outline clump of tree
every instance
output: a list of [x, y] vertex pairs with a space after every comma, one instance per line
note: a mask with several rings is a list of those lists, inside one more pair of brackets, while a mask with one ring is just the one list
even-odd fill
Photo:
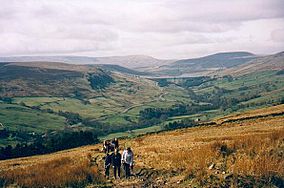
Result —
[[0, 148], [0, 160], [21, 157], [30, 156], [40, 154], [44, 154], [72, 148], [90, 144], [95, 144], [99, 142], [97, 138], [96, 134], [90, 131], [63, 131], [61, 132], [51, 133], [44, 136], [38, 135], [33, 141], [24, 143], [18, 144], [14, 147], [10, 145]]
[[199, 86], [204, 83], [211, 81], [216, 80], [216, 78], [212, 78], [207, 76], [199, 76], [201, 77], [196, 77], [178, 78], [162, 78], [152, 79], [157, 82], [160, 87], [165, 87], [171, 85], [169, 84], [174, 84], [184, 88], [188, 88], [196, 86]]
[[164, 125], [164, 129], [166, 130], [170, 130], [182, 128], [192, 127], [196, 125], [196, 124], [193, 120], [187, 119], [186, 120], [176, 121], [168, 123], [169, 124]]
[[167, 79], [156, 79], [154, 80], [158, 82], [157, 83], [160, 87], [164, 87], [169, 86], [170, 82], [167, 81]]
[[231, 82], [235, 79], [230, 75], [226, 75], [222, 77], [222, 79], [227, 80], [229, 82]]
[[8, 138], [10, 135], [9, 131], [7, 129], [3, 129], [1, 130], [0, 131], [0, 139]]
[[[145, 128], [145, 127], [153, 125], [150, 121], [148, 121], [144, 123], [140, 122], [130, 122], [127, 124], [115, 124], [117, 125], [103, 123], [92, 119], [84, 119], [82, 123], [86, 126], [92, 128], [97, 134], [101, 136], [111, 134], [111, 133], [122, 132], [136, 129]], [[125, 118], [127, 118], [126, 116]]]
[[88, 79], [93, 90], [94, 89], [102, 89], [106, 87], [110, 84], [114, 82], [115, 82], [113, 78], [109, 75], [105, 73], [104, 74], [90, 73], [89, 72]]
[[179, 84], [181, 87], [188, 88], [196, 86], [199, 86], [204, 83], [211, 81], [216, 80], [216, 78], [212, 78], [207, 76], [201, 76], [199, 77], [191, 77], [183, 79], [183, 81]]
[[8, 103], [8, 104], [12, 103], [13, 99], [10, 97], [0, 97], [0, 101], [1, 99], [4, 103]]
[[275, 74], [278, 75], [283, 75], [284, 73], [284, 69], [279, 71]]
[[35, 138], [36, 134], [37, 133], [31, 133], [24, 130], [20, 130], [14, 131], [10, 130], [7, 128], [2, 128], [4, 129], [0, 129], [0, 139], [6, 139], [10, 137], [16, 140], [21, 142], [22, 141], [26, 141], [26, 142], [30, 141]]
[[202, 111], [213, 110], [211, 109], [216, 109], [216, 106], [215, 106], [211, 104], [203, 104], [201, 105], [193, 103], [191, 104], [178, 104], [173, 106], [169, 108], [147, 108], [143, 110], [141, 110], [139, 114], [140, 116], [140, 122], [147, 121], [145, 122], [153, 121], [158, 119], [162, 121], [168, 119], [166, 118], [176, 116], [183, 115], [188, 115], [198, 113]]
[[59, 111], [58, 114], [59, 115], [65, 117], [68, 124], [70, 125], [77, 124], [81, 122], [82, 122], [82, 120], [81, 116], [77, 113], [67, 112], [63, 111]]

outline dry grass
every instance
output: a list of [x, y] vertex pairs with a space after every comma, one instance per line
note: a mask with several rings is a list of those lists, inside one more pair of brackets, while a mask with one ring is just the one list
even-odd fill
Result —
[[277, 132], [271, 133], [267, 135], [258, 135], [250, 137], [242, 138], [234, 141], [231, 145], [234, 150], [236, 150], [237, 155], [237, 159], [235, 161], [234, 165], [232, 169], [234, 173], [248, 176], [254, 176], [259, 178], [263, 177], [268, 178], [274, 175], [279, 175], [284, 177], [284, 159], [283, 161], [284, 153], [284, 129], [282, 129]]
[[[142, 137], [132, 142], [132, 147], [136, 148], [136, 152], [140, 157], [136, 163], [140, 166], [144, 166], [154, 168], [158, 170], [178, 171], [179, 173], [184, 175], [184, 183], [178, 186], [187, 186], [188, 183], [193, 186], [212, 187], [218, 187], [222, 186], [229, 187], [258, 186], [283, 183], [284, 179], [284, 119], [282, 115], [275, 117], [268, 117], [249, 120], [245, 120], [232, 123], [226, 123], [221, 126], [199, 127], [179, 130]], [[273, 109], [278, 111], [283, 109], [283, 104], [281, 107], [269, 108], [270, 112], [274, 113]], [[257, 111], [257, 113], [253, 112], [248, 113], [251, 117], [251, 114], [259, 115], [261, 111]], [[267, 115], [267, 110], [262, 110]], [[242, 115], [247, 117], [247, 114]]]
[[[258, 185], [268, 185], [274, 183], [275, 178], [284, 178], [284, 128], [282, 128], [276, 132], [264, 134], [258, 134], [247, 136], [241, 136], [231, 137], [224, 141], [223, 137], [222, 139], [213, 141], [209, 138], [210, 142], [204, 143], [198, 146], [190, 148], [176, 149], [175, 152], [166, 154], [155, 147], [151, 151], [151, 148], [146, 148], [145, 152], [155, 152], [159, 153], [157, 159], [159, 165], [168, 164], [168, 169], [174, 169], [178, 170], [185, 175], [184, 180], [190, 179], [198, 185], [201, 186], [220, 186], [224, 185], [233, 187], [234, 185], [238, 187], [247, 186], [251, 184]], [[240, 176], [242, 180], [249, 177], [250, 179], [248, 184], [240, 184]], [[229, 177], [228, 176], [232, 178], [225, 181], [225, 177]]]
[[[284, 116], [266, 117], [239, 121], [231, 123], [225, 123], [220, 126], [197, 127], [166, 132], [148, 135], [132, 139], [120, 140], [121, 147], [126, 144], [132, 147], [135, 154], [135, 169], [149, 169], [169, 174], [166, 178], [168, 188], [169, 187], [260, 187], [269, 185], [280, 187], [284, 185]], [[102, 155], [98, 152], [99, 145], [94, 146], [88, 146], [60, 152], [54, 154], [2, 161], [0, 161], [0, 177], [4, 180], [6, 184], [11, 184], [15, 183], [23, 187], [54, 187], [75, 186], [84, 185], [90, 182], [99, 182], [104, 180], [101, 176], [102, 172], [103, 161], [97, 160], [99, 167], [92, 167], [89, 162], [97, 156], [101, 159]], [[284, 110], [284, 104], [274, 108], [268, 108], [271, 113]], [[115, 181], [114, 184], [119, 187], [130, 184], [123, 180], [119, 182]], [[245, 116], [253, 114], [258, 115], [262, 113], [260, 111], [243, 114]], [[263, 113], [267, 114], [268, 110], [263, 110]], [[161, 178], [166, 174], [160, 174]], [[134, 182], [140, 182], [136, 178]]]
[[69, 157], [61, 157], [63, 158], [53, 160], [43, 163], [34, 165], [20, 169], [12, 169], [0, 174], [0, 179], [2, 186], [5, 186], [13, 184], [22, 187], [80, 187], [89, 183], [99, 183], [103, 182], [103, 179], [99, 172], [97, 167], [91, 166], [90, 162], [87, 157], [82, 159], [79, 161], [75, 161]]
[[262, 116], [273, 114], [282, 113], [284, 112], [284, 104], [279, 105], [265, 108], [263, 108], [254, 110], [250, 110], [245, 112], [239, 112], [226, 116], [223, 117], [216, 120], [217, 123], [221, 123], [225, 121], [232, 120], [236, 120], [236, 119], [252, 117], [263, 115]]

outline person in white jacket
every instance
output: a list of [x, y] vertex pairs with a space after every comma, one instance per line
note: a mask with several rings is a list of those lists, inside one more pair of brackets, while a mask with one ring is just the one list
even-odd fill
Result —
[[128, 148], [124, 150], [122, 155], [122, 159], [121, 159], [125, 173], [125, 177], [128, 178], [129, 178], [131, 174], [130, 173], [130, 168], [133, 168], [133, 161], [134, 155], [130, 147], [128, 147]]

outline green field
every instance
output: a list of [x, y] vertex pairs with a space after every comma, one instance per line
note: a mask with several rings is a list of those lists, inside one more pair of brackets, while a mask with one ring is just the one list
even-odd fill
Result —
[[[216, 100], [224, 99], [228, 100], [244, 98], [242, 101], [233, 106], [226, 107], [226, 109], [207, 110], [198, 112], [194, 114], [186, 114], [170, 117], [162, 123], [149, 125], [151, 127], [130, 131], [122, 131], [102, 137], [105, 138], [131, 136], [135, 136], [149, 132], [153, 132], [161, 130], [162, 124], [187, 119], [193, 120], [199, 118], [203, 121], [207, 121], [216, 117], [247, 109], [257, 108], [274, 104], [284, 99], [284, 75], [276, 75], [277, 71], [266, 71], [233, 78], [229, 80], [226, 78], [218, 78], [208, 81], [197, 86], [185, 87], [178, 85], [178, 81], [183, 82], [187, 78], [181, 78], [173, 83], [165, 87], [159, 87], [154, 81], [142, 78], [136, 77], [118, 75], [115, 77], [116, 81], [108, 87], [93, 94], [87, 95], [91, 98], [82, 98], [66, 96], [64, 97], [53, 96], [21, 97], [13, 97], [10, 105], [0, 101], [0, 119], [3, 124], [11, 130], [23, 130], [27, 132], [35, 132], [42, 133], [52, 130], [61, 130], [67, 125], [64, 117], [57, 114], [60, 111], [77, 113], [84, 119], [97, 121], [108, 127], [124, 127], [124, 130], [130, 130], [138, 124], [140, 111], [147, 108], [166, 108], [170, 109], [173, 105], [180, 104], [188, 104], [195, 103], [200, 105], [208, 103], [200, 96], [213, 96], [218, 94], [220, 96]], [[2, 144], [12, 142], [14, 138], [9, 138], [1, 141]]]
[[42, 132], [50, 130], [56, 130], [63, 129], [65, 124], [65, 118], [64, 118], [60, 116], [48, 113], [41, 112], [39, 111], [33, 110], [29, 108], [17, 105], [9, 104], [1, 104], [0, 107], [0, 116], [1, 122], [5, 127], [9, 127], [9, 129], [14, 130], [23, 130], [33, 132]]
[[54, 97], [15, 97], [14, 99], [13, 97], [13, 102], [16, 103], [23, 103], [28, 106], [38, 106], [50, 103], [53, 103], [58, 102], [64, 100], [64, 98]]
[[79, 113], [82, 118], [87, 119], [93, 119], [112, 126], [119, 125], [130, 125], [138, 121], [140, 111], [146, 108], [168, 108], [177, 103], [190, 101], [190, 98], [186, 98], [183, 88], [171, 88], [161, 89], [152, 81], [140, 78], [122, 77], [119, 82], [116, 83], [107, 88], [102, 94], [96, 97], [84, 100], [67, 97], [17, 97], [13, 98], [13, 103], [19, 104], [23, 104], [30, 107], [36, 106], [43, 110], [51, 109], [55, 112], [63, 111], [75, 113]]
[[277, 88], [283, 88], [284, 86], [284, 76], [282, 75], [276, 75], [277, 71], [262, 71], [264, 72], [259, 72], [246, 75], [234, 78], [231, 82], [225, 79], [221, 79], [215, 80], [194, 88], [197, 93], [200, 93], [213, 91], [213, 87], [215, 86], [223, 88], [229, 90], [237, 90], [241, 88], [248, 87], [249, 87], [250, 91], [255, 91], [253, 90], [258, 88], [256, 86], [268, 84], [271, 86], [271, 85], [275, 85], [276, 86], [272, 89], [274, 90]]
[[[64, 117], [53, 114], [42, 112], [25, 107], [19, 105], [11, 104], [6, 104], [0, 103], [0, 121], [4, 127], [0, 128], [0, 129], [7, 128], [12, 131], [41, 134], [48, 132], [54, 131], [63, 130], [66, 125]], [[5, 139], [0, 139], [0, 146], [3, 145], [12, 144], [16, 143], [14, 137], [9, 137]]]

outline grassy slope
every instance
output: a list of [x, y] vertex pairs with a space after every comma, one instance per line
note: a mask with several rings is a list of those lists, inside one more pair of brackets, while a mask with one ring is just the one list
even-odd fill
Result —
[[[41, 109], [51, 109], [56, 112], [60, 111], [66, 111], [80, 114], [83, 118], [94, 119], [111, 126], [121, 125], [128, 126], [135, 124], [138, 120], [138, 115], [140, 110], [146, 107], [169, 107], [172, 103], [167, 103], [161, 102], [159, 96], [161, 96], [163, 92], [160, 88], [156, 86], [154, 82], [139, 78], [129, 76], [117, 75], [116, 79], [117, 82], [106, 89], [102, 93], [96, 97], [89, 99], [89, 104], [81, 100], [69, 97], [14, 97], [11, 106], [14, 106], [15, 108], [7, 110], [5, 104], [1, 105], [0, 114], [3, 119], [2, 123], [11, 130], [24, 130], [28, 132], [36, 132], [42, 134], [48, 130], [57, 130], [62, 129], [66, 126], [65, 118], [54, 114], [43, 113], [37, 110], [33, 110], [29, 107], [38, 107]], [[0, 144], [16, 144], [12, 137], [7, 139], [1, 139]], [[153, 128], [147, 128], [144, 132], [149, 132], [149, 130], [157, 130]], [[144, 128], [143, 130], [138, 130], [136, 134], [143, 132]], [[28, 107], [22, 107], [23, 104]], [[26, 109], [24, 111], [18, 109]]]
[[29, 108], [23, 107], [18, 105], [8, 104], [1, 104], [0, 107], [0, 115], [1, 123], [5, 126], [9, 127], [12, 130], [23, 130], [35, 132], [41, 132], [49, 130], [54, 130], [63, 129], [65, 124], [65, 118], [55, 115], [47, 113], [45, 113], [33, 110]]
[[[233, 81], [229, 82], [225, 80], [220, 79], [222, 80], [213, 81], [214, 85], [228, 90], [236, 90], [242, 87], [247, 87], [251, 88], [256, 85], [268, 83], [270, 84], [274, 84], [279, 88], [284, 87], [283, 80], [284, 82], [284, 77], [280, 75], [276, 75], [277, 71], [264, 71], [262, 72], [258, 72], [238, 77], [236, 77]], [[200, 86], [202, 87], [197, 87], [197, 92], [199, 93], [205, 92], [209, 92], [213, 90], [213, 87], [207, 87], [203, 85]], [[211, 82], [205, 84], [210, 85], [211, 85]]]
[[[82, 117], [87, 118], [97, 118], [111, 114], [112, 115], [121, 112], [129, 107], [133, 105], [140, 104], [153, 100], [151, 96], [159, 94], [159, 90], [154, 87], [147, 87], [141, 82], [134, 86], [134, 83], [130, 82], [127, 86], [122, 80], [121, 82], [114, 84], [105, 90], [104, 90], [102, 94], [97, 97], [89, 99], [90, 103], [88, 104], [83, 103], [83, 101], [74, 98], [42, 97], [19, 97], [15, 98], [14, 102], [19, 103], [23, 102], [29, 106], [39, 106], [43, 109], [51, 109], [55, 111], [61, 110], [66, 111], [77, 113], [78, 112]], [[138, 92], [137, 87], [141, 87]]]
[[224, 97], [233, 97], [237, 98], [240, 96], [245, 96], [249, 94], [259, 94], [261, 97], [251, 99], [247, 101], [242, 102], [241, 104], [245, 104], [248, 106], [253, 106], [257, 108], [256, 106], [263, 107], [262, 103], [274, 101], [281, 100], [284, 96], [284, 91], [283, 93], [284, 85], [284, 75], [276, 75], [277, 71], [265, 71], [261, 72], [258, 72], [238, 77], [237, 77], [232, 81], [228, 81], [224, 79], [220, 79], [216, 81], [208, 82], [192, 89], [198, 94], [210, 93], [214, 91], [214, 87], [218, 86], [217, 87], [231, 91], [230, 93], [224, 94]]
[[250, 74], [256, 72], [260, 72], [266, 70], [283, 70], [284, 68], [284, 53], [282, 52], [275, 54], [256, 58], [248, 63], [247, 63], [234, 67], [221, 71], [220, 74], [226, 75], [230, 74], [231, 75], [236, 75], [234, 76], [241, 75]]
[[[230, 90], [231, 92], [223, 95], [224, 97], [231, 98], [231, 97], [238, 98], [239, 96], [246, 95], [246, 93], [254, 93], [259, 94], [262, 96], [239, 103], [241, 104], [245, 104], [249, 107], [239, 109], [235, 112], [243, 113], [242, 112], [248, 109], [255, 109], [264, 107], [268, 106], [274, 102], [271, 101], [278, 101], [284, 98], [284, 75], [276, 75], [277, 71], [263, 71], [265, 72], [260, 72], [242, 76], [236, 78], [230, 82], [225, 79], [218, 79], [213, 81], [207, 82], [199, 86], [194, 87], [190, 88], [193, 89], [197, 95], [208, 93], [212, 93], [216, 86], [223, 89]], [[186, 104], [191, 101], [190, 97], [184, 89], [171, 85], [168, 87], [164, 88], [164, 94], [161, 100], [168, 103], [166, 104], [172, 105], [176, 103], [184, 103]], [[185, 119], [193, 119], [199, 118], [203, 121], [211, 120], [217, 117], [221, 117], [225, 115], [233, 112], [231, 109], [224, 111], [220, 109], [215, 110], [205, 111], [196, 114], [190, 115], [185, 115], [172, 117], [164, 123]], [[265, 91], [260, 85], [269, 85], [271, 90], [272, 91]], [[119, 135], [131, 135], [126, 132], [122, 133], [119, 133]], [[247, 88], [240, 91], [239, 88]]]
[[191, 59], [187, 59], [179, 60], [167, 65], [163, 66], [161, 66], [157, 69], [151, 70], [155, 73], [162, 75], [173, 75], [171, 76], [188, 75], [193, 76], [213, 74], [218, 70], [223, 69], [224, 67], [228, 68], [230, 67], [234, 67], [245, 63], [256, 58], [253, 54], [245, 52], [230, 52], [228, 53], [220, 53], [207, 56], [198, 58]]
[[[95, 119], [112, 126], [121, 125], [131, 126], [134, 123], [138, 121], [139, 111], [145, 108], [154, 107], [152, 108], [169, 107], [177, 103], [183, 103], [188, 104], [191, 100], [191, 96], [187, 94], [186, 90], [173, 85], [163, 88], [157, 87], [154, 82], [144, 79], [130, 76], [116, 75], [117, 82], [106, 89], [99, 95], [97, 97], [91, 98], [87, 104], [80, 100], [66, 97], [16, 97], [13, 102], [20, 104], [22, 102], [29, 106], [38, 106], [42, 109], [51, 109], [58, 112], [60, 110], [78, 113], [84, 118], [88, 118]], [[283, 89], [284, 87], [284, 77], [280, 75], [275, 75], [277, 71], [267, 71], [265, 72], [257, 73], [235, 78], [234, 80], [229, 82], [223, 79], [219, 79], [214, 81], [208, 82], [199, 86], [192, 88], [198, 95], [213, 91], [215, 86], [233, 91], [230, 93], [224, 95], [227, 97], [237, 97], [242, 95], [247, 92], [252, 93], [257, 93], [261, 94], [261, 97], [242, 102], [242, 104], [252, 104], [250, 108], [258, 108], [264, 105], [257, 103], [269, 101], [270, 99], [278, 100], [284, 97]], [[200, 118], [202, 120], [209, 120], [215, 117], [219, 117], [232, 112], [230, 111], [215, 110], [213, 111], [207, 111], [192, 115], [179, 116], [170, 118], [167, 122], [170, 122], [176, 120]], [[254, 87], [261, 84], [274, 85], [271, 91], [260, 91], [258, 87]], [[159, 129], [153, 128], [143, 129], [137, 132], [141, 134], [149, 132], [149, 130], [154, 131]], [[110, 136], [122, 136], [133, 135], [126, 132], [115, 134]], [[242, 87], [247, 87], [247, 90], [238, 90]], [[19, 122], [14, 121], [14, 125]], [[61, 127], [65, 125], [63, 121]], [[33, 116], [35, 121], [36, 123], [36, 117]], [[29, 123], [22, 120], [25, 124]], [[241, 109], [238, 111], [242, 111], [246, 109]]]
[[[100, 74], [107, 74], [102, 71], [88, 68], [89, 67], [53, 63], [40, 65], [44, 66], [39, 68], [37, 63], [22, 67], [14, 65], [4, 66], [1, 69], [2, 72], [0, 82], [4, 84], [0, 88], [1, 94], [24, 96], [13, 98], [13, 103], [18, 104], [24, 104], [30, 107], [35, 106], [45, 109], [51, 109], [57, 112], [60, 110], [78, 113], [84, 118], [94, 119], [111, 126], [117, 125], [130, 127], [138, 122], [139, 111], [143, 109], [151, 107], [156, 108], [168, 108], [175, 104], [180, 103], [189, 104], [192, 100], [190, 95], [185, 89], [173, 85], [163, 88], [158, 87], [153, 81], [133, 76], [127, 76], [120, 74], [114, 74], [112, 75], [116, 82], [111, 84], [107, 88], [100, 90], [93, 90], [90, 85], [87, 79], [87, 72], [90, 71]], [[231, 81], [224, 79], [220, 79], [208, 82], [196, 87], [191, 87], [197, 95], [212, 93], [216, 86], [230, 91], [229, 93], [225, 93], [223, 97], [232, 98], [236, 98], [250, 94], [259, 94], [262, 96], [241, 103], [250, 108], [255, 108], [267, 105], [266, 103], [272, 103], [284, 97], [284, 75], [276, 75], [276, 71], [266, 71], [238, 77]], [[45, 120], [40, 116], [34, 116], [37, 112], [30, 110], [25, 112], [25, 117], [33, 117], [33, 122], [27, 118], [19, 117], [21, 122], [16, 119], [10, 118], [9, 126], [13, 129], [20, 127], [20, 123], [27, 125], [29, 131], [38, 128], [41, 132], [46, 130], [49, 125], [46, 126], [42, 123], [51, 121], [52, 117], [63, 118], [53, 115], [47, 115]], [[235, 109], [229, 109], [226, 111], [219, 110], [207, 112], [199, 112], [198, 115], [177, 117], [172, 117], [169, 121], [180, 119], [201, 117], [202, 120], [206, 120], [232, 112]], [[59, 127], [59, 123], [61, 128], [65, 125], [64, 121], [54, 123], [55, 127]], [[30, 74], [33, 74], [33, 79], [28, 79]], [[77, 90], [80, 96], [75, 98]], [[38, 121], [38, 127], [33, 125]], [[11, 78], [10, 72], [13, 73]], [[239, 88], [246, 88], [241, 90]]]
[[85, 103], [79, 99], [64, 97], [66, 98], [58, 97], [16, 97], [13, 102], [19, 104], [23, 102], [29, 106], [38, 106], [42, 109], [51, 109], [57, 112], [60, 110], [63, 111], [78, 113], [84, 118], [96, 119], [109, 124], [131, 124], [125, 118], [126, 116], [137, 122], [139, 111], [147, 107], [169, 107], [179, 101], [190, 101], [183, 92], [182, 89], [170, 89], [163, 90], [160, 88], [152, 81], [140, 78], [118, 75], [116, 83], [107, 88], [100, 94], [96, 97], [89, 99], [89, 103]]
[[[149, 135], [132, 139], [121, 140], [121, 145], [127, 145], [133, 148], [135, 155], [135, 171], [138, 176], [129, 180], [119, 180], [110, 182], [118, 187], [133, 186], [147, 186], [154, 185], [160, 187], [166, 186], [173, 187], [183, 187], [188, 186], [205, 187], [216, 186], [218, 187], [227, 183], [240, 187], [245, 186], [244, 183], [252, 183], [259, 186], [264, 184], [268, 184], [272, 182], [271, 177], [276, 177], [284, 178], [284, 167], [283, 158], [279, 157], [277, 153], [283, 151], [284, 120], [283, 116], [270, 116], [263, 118], [258, 118], [247, 120], [242, 120], [232, 123], [226, 123], [218, 126], [200, 127], [184, 129]], [[12, 181], [19, 182], [24, 178], [31, 178], [36, 179], [42, 177], [32, 176], [28, 174], [33, 172], [33, 166], [39, 166], [44, 163], [62, 159], [67, 157], [75, 161], [83, 161], [88, 158], [92, 158], [93, 165], [98, 165], [99, 173], [103, 173], [103, 161], [101, 160], [102, 154], [97, 150], [102, 146], [97, 145], [78, 148], [47, 155], [37, 156], [19, 159], [14, 159], [0, 162], [0, 169], [2, 169], [2, 176], [7, 174], [8, 170], [12, 170], [14, 174], [21, 174], [24, 168], [26, 175]], [[277, 112], [284, 112], [284, 105], [267, 108], [255, 111], [249, 111], [241, 114], [242, 117], [251, 116], [266, 115]], [[232, 151], [232, 153], [227, 150], [226, 158], [222, 158], [220, 151], [221, 146], [229, 147]], [[233, 115], [224, 119], [239, 117]], [[212, 164], [216, 164], [210, 170], [209, 167]]]

